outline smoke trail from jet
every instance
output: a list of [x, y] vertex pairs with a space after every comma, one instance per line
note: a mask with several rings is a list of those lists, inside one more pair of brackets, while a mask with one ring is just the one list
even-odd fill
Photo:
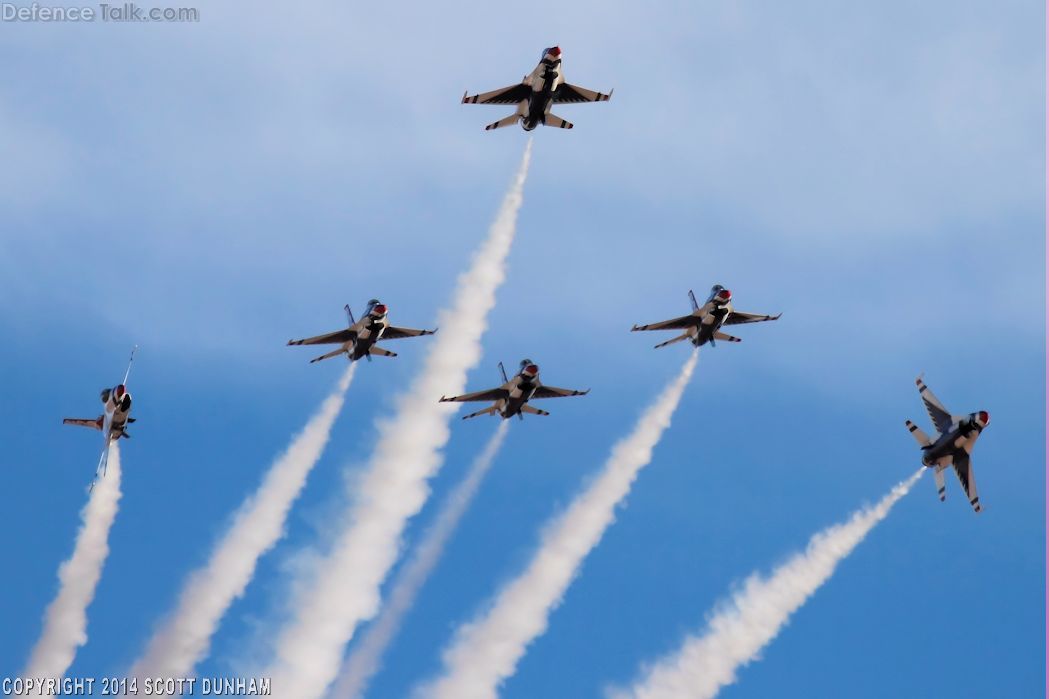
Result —
[[678, 375], [640, 418], [633, 432], [616, 444], [600, 474], [545, 531], [539, 547], [527, 568], [502, 589], [489, 609], [479, 618], [460, 627], [451, 646], [443, 652], [444, 674], [416, 692], [420, 696], [438, 699], [487, 699], [496, 697], [499, 685], [514, 672], [528, 645], [546, 630], [550, 613], [559, 603], [588, 553], [598, 544], [605, 531], [613, 523], [615, 507], [629, 492], [641, 469], [650, 462], [654, 448], [667, 428], [696, 364], [698, 352], [693, 352]]
[[701, 636], [688, 636], [677, 651], [644, 669], [640, 678], [628, 689], [611, 690], [608, 694], [612, 699], [708, 699], [715, 696], [721, 688], [735, 682], [737, 669], [757, 659], [763, 648], [774, 639], [793, 614], [834, 572], [836, 567], [890, 511], [893, 505], [909, 491], [921, 474], [920, 470], [907, 480], [898, 484], [878, 503], [855, 512], [846, 522], [834, 525], [814, 535], [805, 550], [793, 556], [766, 578], [753, 573], [731, 600], [720, 605]]
[[305, 574], [313, 578], [296, 582], [302, 591], [293, 601], [293, 616], [276, 639], [276, 657], [265, 675], [271, 677], [275, 694], [302, 699], [317, 699], [336, 677], [344, 649], [359, 623], [375, 615], [380, 603], [379, 587], [397, 558], [401, 535], [408, 519], [419, 512], [429, 495], [428, 480], [442, 465], [442, 449], [449, 437], [448, 421], [456, 409], [454, 404], [436, 402], [440, 396], [460, 393], [465, 389], [467, 371], [481, 358], [480, 339], [486, 327], [487, 314], [495, 305], [495, 293], [505, 277], [505, 262], [515, 235], [517, 214], [521, 207], [532, 142], [528, 142], [519, 169], [483, 244], [474, 257], [469, 269], [460, 277], [451, 307], [440, 314], [440, 330], [431, 344], [421, 372], [407, 392], [399, 397], [395, 417], [378, 422], [378, 439], [367, 468], [349, 491], [352, 505], [328, 555]]
[[45, 612], [43, 630], [22, 676], [62, 678], [72, 663], [78, 648], [86, 643], [87, 609], [93, 599], [109, 549], [108, 536], [118, 510], [121, 496], [121, 465], [118, 443], [112, 442], [110, 449], [106, 474], [98, 478], [87, 504], [81, 512], [82, 525], [78, 533], [73, 554], [58, 569], [59, 591]]
[[420, 590], [442, 555], [446, 544], [472, 500], [495, 458], [506, 435], [508, 422], [503, 420], [498, 429], [462, 480], [456, 485], [442, 505], [433, 523], [395, 579], [387, 600], [373, 624], [367, 629], [345, 662], [343, 671], [329, 697], [356, 698], [362, 696], [374, 674], [380, 669], [382, 656], [398, 632], [405, 616], [412, 606]]
[[356, 362], [345, 370], [336, 387], [266, 474], [259, 488], [242, 503], [225, 534], [216, 544], [207, 563], [190, 575], [181, 593], [177, 607], [155, 632], [142, 656], [135, 664], [130, 674], [137, 677], [185, 677], [191, 674], [196, 663], [208, 652], [212, 636], [230, 605], [243, 594], [254, 573], [259, 558], [274, 546], [282, 535], [290, 508], [301, 492], [312, 469], [318, 461], [329, 439], [334, 422], [340, 412], [356, 369]]

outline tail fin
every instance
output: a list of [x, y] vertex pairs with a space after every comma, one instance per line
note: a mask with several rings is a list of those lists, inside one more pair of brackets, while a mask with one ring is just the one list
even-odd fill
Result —
[[688, 293], [692, 308], [693, 312], [699, 309], [699, 305], [697, 301], [693, 291], [690, 289]]
[[521, 406], [520, 411], [522, 413], [533, 414], [535, 415], [548, 416], [550, 413], [544, 410], [536, 408], [527, 403], [526, 403]]
[[736, 343], [741, 342], [740, 338], [718, 331], [713, 334], [714, 340], [719, 341], [732, 342]]
[[349, 326], [351, 327], [355, 324], [355, 320], [353, 315], [352, 310], [349, 304], [346, 304], [344, 308], [349, 320]]
[[503, 363], [499, 362], [498, 364], [502, 377], [504, 383], [508, 383], [509, 380], [506, 373]]
[[398, 355], [396, 353], [388, 350], [377, 345], [373, 345], [369, 350], [369, 355], [374, 355], [391, 357], [395, 357]]
[[314, 363], [337, 356], [347, 353], [345, 349], [340, 347], [339, 349], [333, 351], [310, 360], [310, 363]]
[[914, 423], [908, 419], [905, 424], [912, 435], [922, 448], [930, 446], [932, 442], [926, 433]]
[[572, 129], [574, 125], [566, 120], [551, 113], [547, 113], [545, 117], [544, 124], [549, 127], [568, 129]]
[[498, 409], [495, 405], [490, 407], [482, 410], [463, 416], [463, 420], [469, 419], [475, 417], [482, 415], [494, 415]]
[[655, 348], [661, 348], [666, 346], [672, 344], [685, 340], [690, 339], [690, 334], [687, 332], [681, 335], [656, 345]]
[[521, 116], [517, 111], [515, 113], [498, 121], [491, 123], [485, 127], [485, 131], [497, 129], [514, 125], [520, 120]]

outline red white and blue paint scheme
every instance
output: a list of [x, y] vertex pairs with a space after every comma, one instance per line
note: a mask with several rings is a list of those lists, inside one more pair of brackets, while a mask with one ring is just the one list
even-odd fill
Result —
[[439, 402], [462, 402], [493, 401], [493, 405], [485, 409], [463, 416], [463, 420], [483, 415], [499, 415], [506, 420], [516, 415], [523, 420], [523, 414], [550, 415], [547, 411], [535, 408], [528, 404], [528, 400], [586, 395], [590, 389], [582, 391], [543, 385], [539, 379], [539, 367], [528, 358], [520, 362], [520, 370], [512, 379], [508, 378], [501, 362], [499, 366], [504, 382], [502, 386], [483, 391], [451, 397], [442, 397]]
[[103, 448], [91, 486], [92, 489], [97, 479], [105, 475], [108, 461], [109, 449], [111, 442], [121, 438], [129, 439], [130, 437], [126, 430], [128, 424], [135, 422], [135, 418], [129, 417], [133, 399], [127, 389], [127, 384], [136, 346], [132, 351], [123, 381], [114, 387], [103, 389], [99, 395], [104, 408], [103, 414], [94, 419], [70, 418], [63, 419], [63, 424], [81, 426], [101, 431], [103, 435]]
[[688, 340], [697, 348], [708, 343], [715, 347], [717, 341], [734, 342], [742, 342], [739, 338], [720, 331], [723, 326], [778, 320], [779, 316], [745, 313], [734, 310], [731, 300], [732, 292], [720, 285], [714, 285], [706, 302], [701, 307], [697, 302], [693, 291], [687, 292], [693, 309], [690, 314], [664, 321], [650, 324], [632, 326], [631, 331], [645, 331], [678, 329], [685, 330], [682, 334], [655, 346], [659, 348], [675, 343]]
[[982, 431], [989, 425], [990, 417], [987, 411], [974, 412], [966, 416], [956, 416], [951, 414], [925, 384], [919, 375], [916, 382], [922, 401], [936, 429], [932, 438], [908, 419], [905, 424], [922, 449], [922, 464], [934, 471], [939, 500], [944, 501], [946, 488], [942, 471], [949, 467], [953, 468], [975, 512], [982, 512], [971, 463], [971, 452]]
[[372, 355], [394, 357], [398, 354], [376, 345], [379, 340], [389, 340], [435, 334], [436, 330], [422, 330], [397, 327], [389, 324], [388, 315], [389, 307], [377, 299], [370, 299], [367, 304], [364, 315], [359, 321], [355, 320], [350, 305], [345, 306], [349, 327], [345, 329], [310, 338], [288, 341], [288, 345], [338, 344], [338, 349], [310, 360], [311, 363], [345, 354], [350, 362], [366, 357], [370, 362]]
[[462, 104], [473, 104], [517, 105], [515, 112], [509, 116], [486, 126], [486, 131], [514, 125], [519, 122], [524, 130], [531, 131], [540, 125], [569, 129], [573, 128], [573, 124], [550, 112], [552, 105], [608, 101], [612, 94], [611, 90], [607, 94], [570, 84], [564, 81], [562, 70], [562, 50], [556, 46], [544, 49], [539, 63], [533, 71], [524, 77], [522, 83], [471, 96], [464, 93]]

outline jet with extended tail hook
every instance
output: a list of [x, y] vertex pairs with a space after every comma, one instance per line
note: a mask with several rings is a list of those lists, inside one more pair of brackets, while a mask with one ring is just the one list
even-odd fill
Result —
[[989, 424], [989, 413], [985, 411], [974, 412], [966, 416], [954, 416], [944, 407], [919, 376], [916, 382], [922, 401], [934, 425], [935, 437], [931, 438], [912, 421], [907, 420], [905, 424], [922, 449], [922, 465], [933, 469], [939, 498], [944, 502], [946, 489], [943, 472], [947, 467], [952, 466], [975, 512], [979, 513], [981, 509], [971, 463], [971, 451], [982, 432]]
[[714, 285], [706, 302], [701, 307], [697, 302], [693, 291], [689, 290], [689, 297], [693, 310], [691, 314], [660, 322], [649, 324], [632, 326], [631, 331], [644, 331], [677, 329], [684, 330], [683, 334], [654, 346], [658, 348], [688, 339], [697, 348], [709, 342], [712, 346], [716, 346], [716, 341], [741, 342], [740, 338], [728, 334], [721, 331], [722, 326], [778, 320], [781, 314], [774, 316], [739, 312], [733, 309], [731, 302], [731, 291], [719, 285]]
[[562, 51], [558, 46], [544, 49], [538, 66], [518, 84], [471, 96], [464, 93], [462, 104], [483, 104], [516, 105], [516, 111], [511, 115], [486, 126], [485, 131], [510, 126], [519, 122], [524, 130], [531, 131], [540, 125], [569, 129], [573, 128], [573, 124], [549, 112], [553, 104], [598, 102], [607, 101], [612, 97], [612, 91], [606, 94], [567, 83], [562, 74]]
[[366, 307], [365, 314], [359, 321], [355, 320], [350, 305], [344, 306], [350, 323], [347, 329], [309, 338], [297, 340], [288, 340], [289, 345], [340, 344], [338, 349], [310, 360], [311, 363], [345, 354], [350, 362], [366, 357], [370, 360], [373, 355], [395, 357], [397, 354], [375, 344], [380, 340], [389, 340], [435, 334], [436, 330], [423, 330], [397, 327], [389, 324], [388, 317], [388, 306], [375, 299], [370, 299]]
[[482, 415], [493, 415], [498, 414], [507, 419], [517, 415], [523, 420], [523, 414], [550, 415], [546, 411], [535, 408], [527, 403], [532, 399], [554, 398], [586, 395], [590, 390], [580, 391], [543, 385], [538, 378], [540, 368], [528, 358], [520, 362], [520, 371], [512, 379], [508, 378], [501, 362], [499, 366], [504, 382], [502, 386], [488, 390], [451, 397], [441, 397], [439, 402], [460, 402], [493, 401], [493, 405], [485, 409], [463, 416], [463, 420]]

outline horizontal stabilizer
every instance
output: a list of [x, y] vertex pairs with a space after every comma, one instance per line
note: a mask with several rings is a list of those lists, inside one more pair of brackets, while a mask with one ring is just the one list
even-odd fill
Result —
[[549, 127], [568, 129], [572, 129], [574, 125], [566, 120], [553, 114], [546, 114], [544, 124]]
[[485, 127], [485, 131], [502, 128], [514, 125], [519, 121], [520, 115], [515, 112], [514, 114], [492, 123]]
[[377, 345], [373, 345], [369, 350], [369, 354], [374, 355], [391, 357], [395, 357], [398, 355], [396, 353], [388, 350]]
[[659, 348], [685, 340], [691, 339], [689, 333], [685, 333], [681, 335], [659, 344], [655, 345], [655, 348]]
[[340, 347], [339, 349], [333, 351], [310, 360], [310, 363], [315, 363], [327, 359], [341, 355], [347, 353], [346, 349]]
[[472, 418], [483, 415], [494, 415], [498, 409], [495, 405], [490, 407], [482, 410], [463, 416], [463, 420]]
[[713, 338], [717, 341], [732, 342], [736, 343], [741, 342], [740, 338], [718, 331], [713, 334]]
[[922, 448], [930, 446], [932, 443], [927, 434], [913, 422], [907, 419], [906, 424], [908, 429]]
[[535, 415], [548, 416], [550, 413], [544, 410], [536, 408], [526, 403], [521, 406], [520, 411], [522, 413], [533, 414]]
[[937, 488], [938, 496], [941, 502], [945, 501], [945, 482], [942, 469], [938, 468], [934, 472], [935, 478], [935, 483]]

